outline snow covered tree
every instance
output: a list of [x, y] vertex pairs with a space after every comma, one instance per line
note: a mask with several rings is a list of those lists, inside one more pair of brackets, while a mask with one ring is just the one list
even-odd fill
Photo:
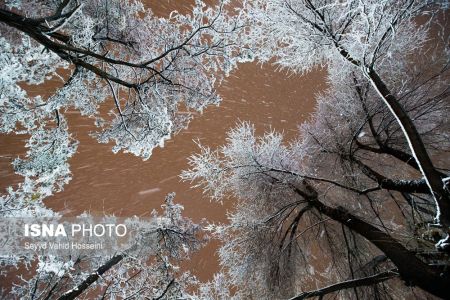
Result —
[[[129, 231], [135, 232], [133, 238], [128, 241], [128, 245], [122, 245], [115, 255], [107, 256], [101, 253], [72, 250], [66, 251], [67, 255], [43, 253], [36, 257], [34, 254], [20, 257], [18, 261], [14, 261], [13, 266], [20, 262], [33, 271], [33, 263], [37, 258], [37, 266], [32, 277], [21, 277], [20, 281], [12, 287], [11, 292], [2, 296], [6, 299], [74, 299], [79, 297], [105, 299], [163, 299], [190, 298], [191, 291], [198, 283], [196, 278], [188, 272], [181, 270], [178, 264], [200, 248], [206, 241], [200, 226], [181, 214], [183, 207], [173, 201], [175, 194], [169, 194], [166, 199], [161, 216], [154, 210], [149, 218], [129, 218], [125, 222]], [[105, 216], [109, 221], [114, 220], [113, 216]], [[2, 261], [2, 267], [8, 266], [7, 262]], [[91, 216], [83, 215], [84, 221]]]
[[[382, 104], [364, 77], [350, 78], [346, 83], [337, 72], [330, 75], [334, 83], [327, 92], [319, 96], [317, 111], [313, 120], [301, 127], [302, 137], [288, 145], [278, 133], [268, 133], [260, 138], [256, 137], [252, 125], [243, 124], [230, 132], [227, 145], [217, 151], [202, 147], [202, 153], [191, 158], [192, 169], [183, 174], [184, 179], [199, 180], [198, 184], [215, 199], [222, 200], [230, 195], [238, 200], [230, 218], [230, 224], [210, 228], [224, 244], [220, 251], [221, 262], [229, 277], [229, 286], [240, 286], [241, 297], [267, 297], [272, 293], [278, 297], [287, 297], [297, 293], [319, 276], [322, 282], [353, 280], [331, 291], [354, 288], [354, 297], [390, 297], [393, 290], [399, 293], [407, 293], [399, 282], [376, 284], [399, 276], [408, 285], [417, 286], [433, 294], [443, 297], [450, 282], [448, 271], [448, 254], [438, 251], [433, 245], [447, 235], [440, 227], [431, 227], [436, 210], [429, 190], [423, 179], [416, 179], [418, 166], [412, 159], [397, 122]], [[414, 116], [421, 133], [426, 133], [426, 140], [435, 152], [448, 151], [447, 125], [445, 117], [450, 111], [442, 93], [431, 94], [430, 87], [449, 89], [441, 77], [440, 83], [425, 81], [424, 86], [415, 91], [407, 90], [402, 98], [410, 114]], [[320, 296], [320, 291], [303, 295]], [[322, 265], [322, 269], [314, 270], [316, 265]], [[320, 262], [314, 256], [322, 257]], [[369, 285], [369, 289], [359, 288]]]
[[[408, 151], [415, 160], [436, 203], [436, 223], [445, 228], [449, 233], [446, 239], [439, 242], [438, 247], [447, 247], [450, 238], [450, 194], [446, 178], [435, 166], [413, 119], [401, 104], [398, 93], [392, 80], [401, 80], [400, 72], [409, 61], [398, 57], [410, 54], [410, 58], [422, 49], [427, 42], [427, 34], [432, 26], [439, 21], [438, 14], [448, 7], [448, 1], [419, 1], [409, 0], [393, 1], [389, 0], [373, 1], [297, 0], [261, 0], [244, 2], [248, 27], [244, 40], [255, 49], [256, 57], [262, 61], [268, 61], [274, 58], [277, 64], [294, 72], [306, 72], [317, 66], [336, 64], [342, 65], [342, 76], [349, 72], [358, 72], [366, 77], [381, 100], [391, 112], [400, 126], [409, 147]], [[448, 46], [448, 33], [441, 36], [444, 47]], [[430, 52], [431, 60], [438, 59]], [[419, 23], [419, 18], [424, 18], [425, 22]], [[392, 65], [388, 73], [386, 65]], [[446, 27], [445, 23], [437, 26]]]
[[[91, 134], [101, 143], [114, 142], [113, 152], [124, 151], [148, 159], [155, 148], [187, 125], [193, 113], [201, 111], [208, 105], [216, 105], [221, 101], [214, 88], [234, 66], [239, 58], [237, 46], [225, 42], [218, 33], [232, 33], [240, 28], [233, 18], [223, 12], [226, 1], [221, 2], [217, 7], [206, 7], [202, 1], [196, 1], [191, 14], [183, 15], [173, 12], [168, 19], [157, 17], [139, 1], [96, 0], [88, 1], [64, 0], [59, 1], [9, 0], [0, 5], [0, 77], [0, 134], [28, 134], [32, 136], [27, 146], [29, 150], [27, 162], [21, 160], [14, 163], [17, 172], [25, 176], [25, 182], [16, 190], [9, 190], [7, 195], [1, 198], [1, 213], [21, 212], [33, 202], [36, 208], [43, 198], [61, 189], [71, 176], [66, 161], [75, 153], [77, 142], [70, 134], [64, 115], [67, 110], [77, 110], [84, 116], [94, 119], [99, 131]], [[62, 85], [46, 100], [40, 96], [29, 97], [26, 86], [41, 85], [49, 78], [59, 78]], [[110, 110], [108, 115], [99, 111], [103, 102]], [[37, 158], [33, 153], [38, 152], [47, 154]], [[26, 167], [28, 171], [20, 170]]]
[[237, 298], [280, 298], [305, 299], [339, 292], [343, 298], [365, 299], [423, 297], [447, 297], [450, 282], [448, 249], [449, 225], [448, 152], [449, 74], [448, 36], [444, 35], [434, 39], [431, 48], [429, 33], [441, 3], [405, 1], [250, 1], [244, 4], [248, 25], [244, 39], [254, 50], [257, 58], [265, 62], [274, 61], [288, 70], [305, 72], [317, 65], [327, 66], [329, 88], [317, 97], [317, 109], [311, 120], [300, 126], [298, 138], [288, 143], [281, 134], [270, 132], [259, 138], [251, 124], [245, 123], [230, 131], [226, 145], [216, 151], [201, 145], [201, 153], [190, 158], [191, 169], [184, 172], [182, 178], [193, 181], [214, 199], [222, 201], [230, 196], [237, 202], [229, 217], [230, 224], [212, 225], [210, 230], [224, 243], [219, 252], [224, 271], [202, 289], [205, 295], [233, 295]]

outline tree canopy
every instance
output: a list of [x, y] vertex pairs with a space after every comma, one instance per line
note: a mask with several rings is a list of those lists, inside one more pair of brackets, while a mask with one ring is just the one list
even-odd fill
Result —
[[[25, 181], [16, 189], [10, 188], [0, 199], [2, 217], [54, 215], [41, 201], [61, 189], [70, 179], [68, 159], [76, 153], [78, 143], [68, 128], [65, 113], [74, 109], [94, 121], [99, 130], [91, 135], [101, 143], [114, 142], [113, 152], [125, 151], [148, 160], [154, 148], [188, 125], [192, 113], [221, 102], [215, 89], [239, 62], [252, 61], [276, 65], [292, 73], [304, 74], [316, 67], [326, 67], [328, 88], [316, 96], [316, 110], [310, 120], [300, 125], [297, 138], [287, 142], [281, 134], [273, 131], [257, 137], [253, 124], [244, 122], [231, 129], [223, 147], [212, 149], [201, 143], [199, 153], [189, 158], [190, 169], [183, 172], [180, 178], [190, 181], [216, 201], [235, 201], [227, 224], [198, 225], [181, 216], [181, 207], [173, 203], [173, 195], [167, 196], [163, 218], [156, 214], [139, 224], [141, 238], [125, 252], [85, 264], [74, 258], [38, 258], [61, 268], [61, 272], [39, 266], [37, 276], [14, 289], [15, 295], [32, 299], [71, 299], [96, 288], [103, 291], [103, 298], [279, 299], [304, 299], [336, 293], [345, 298], [363, 299], [370, 298], [448, 297], [450, 240], [449, 133], [449, 51], [446, 1], [383, 1], [286, 0], [222, 1], [215, 7], [196, 0], [190, 14], [171, 13], [169, 18], [156, 17], [138, 1], [95, 0], [89, 1], [17, 1], [8, 1], [0, 7], [0, 112], [0, 129], [3, 134], [29, 134], [27, 155], [12, 162], [15, 170]], [[220, 241], [219, 257], [222, 269], [209, 283], [199, 283], [189, 273], [179, 272], [174, 262], [199, 249], [205, 241], [200, 231]], [[29, 96], [24, 84], [38, 85], [54, 77], [61, 78], [61, 86], [47, 99]], [[74, 265], [87, 266], [86, 270], [74, 272]], [[144, 266], [147, 259], [154, 259], [154, 264]], [[103, 106], [108, 108], [109, 116], [100, 111]], [[17, 260], [9, 258], [6, 262], [17, 265]]]

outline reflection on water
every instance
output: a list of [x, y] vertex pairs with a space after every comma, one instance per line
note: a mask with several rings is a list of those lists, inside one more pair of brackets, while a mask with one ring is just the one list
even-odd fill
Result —
[[[211, 221], [226, 221], [226, 211], [231, 208], [230, 202], [223, 205], [211, 203], [197, 190], [191, 189], [189, 183], [180, 182], [178, 175], [182, 170], [187, 168], [187, 157], [197, 151], [194, 139], [214, 148], [224, 143], [225, 133], [239, 121], [250, 121], [255, 124], [259, 133], [272, 129], [283, 131], [288, 138], [295, 138], [297, 126], [312, 112], [314, 106], [313, 95], [325, 87], [323, 71], [316, 71], [302, 77], [296, 76], [289, 76], [285, 73], [277, 72], [271, 67], [248, 63], [240, 66], [218, 90], [225, 101], [218, 107], [210, 107], [201, 115], [194, 118], [188, 129], [181, 132], [166, 143], [163, 149], [157, 148], [148, 162], [124, 153], [112, 154], [110, 145], [99, 144], [87, 134], [94, 129], [92, 120], [83, 118], [77, 113], [68, 113], [69, 127], [80, 142], [78, 152], [70, 161], [73, 178], [64, 191], [46, 200], [48, 206], [69, 215], [77, 215], [84, 211], [112, 213], [122, 216], [147, 215], [154, 209], [158, 209], [162, 203], [166, 194], [173, 191], [177, 193], [176, 201], [185, 205], [185, 215], [197, 221], [206, 218]], [[0, 186], [2, 190], [9, 185], [20, 181], [19, 177], [13, 174], [10, 164], [11, 160], [24, 152], [24, 136], [0, 136]], [[212, 243], [193, 257], [189, 267], [202, 280], [208, 279], [218, 268], [217, 263], [213, 256], [218, 244]], [[161, 1], [155, 12], [162, 15], [173, 9], [175, 1]], [[40, 90], [30, 90], [30, 94], [48, 95], [58, 83], [54, 82]]]

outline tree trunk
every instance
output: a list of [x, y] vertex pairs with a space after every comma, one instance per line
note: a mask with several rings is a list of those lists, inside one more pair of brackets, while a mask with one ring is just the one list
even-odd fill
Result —
[[355, 59], [343, 48], [335, 40], [335, 45], [341, 55], [350, 63], [362, 69], [372, 85], [397, 121], [408, 143], [409, 147], [426, 182], [436, 203], [436, 221], [443, 226], [449, 237], [450, 235], [450, 192], [446, 190], [440, 174], [434, 167], [421, 138], [413, 122], [396, 98], [388, 88], [384, 82], [373, 68], [365, 65], [361, 62]]
[[421, 138], [413, 122], [395, 97], [391, 93], [385, 84], [374, 70], [371, 68], [367, 74], [373, 86], [380, 95], [389, 109], [396, 119], [402, 130], [409, 145], [411, 151], [418, 164], [420, 170], [423, 175], [426, 182], [429, 187], [436, 202], [437, 209], [437, 213], [436, 217], [441, 225], [445, 226], [445, 230], [448, 231], [450, 227], [450, 199], [449, 194], [446, 190], [440, 174], [435, 168], [428, 154]]
[[397, 267], [401, 278], [405, 281], [407, 285], [415, 285], [436, 296], [444, 298], [448, 297], [448, 290], [450, 286], [450, 278], [440, 276], [440, 273], [422, 261], [391, 236], [340, 207], [335, 208], [325, 205], [316, 198], [309, 201], [310, 205], [314, 207], [323, 214], [340, 223], [343, 224], [353, 231], [364, 237], [381, 250]]

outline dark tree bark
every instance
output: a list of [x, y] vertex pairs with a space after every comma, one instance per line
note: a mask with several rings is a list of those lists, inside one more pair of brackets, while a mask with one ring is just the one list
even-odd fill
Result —
[[102, 275], [110, 269], [121, 261], [125, 257], [122, 255], [115, 255], [103, 265], [99, 267], [96, 271], [91, 274], [82, 282], [76, 287], [68, 291], [58, 298], [58, 300], [70, 300], [74, 299], [80, 295], [99, 279], [101, 275]]
[[[418, 168], [424, 177], [427, 185], [436, 202], [438, 212], [437, 221], [443, 226], [447, 232], [450, 232], [450, 196], [443, 183], [441, 174], [434, 166], [430, 158], [420, 135], [415, 125], [395, 96], [391, 92], [387, 86], [372, 66], [365, 66], [359, 61], [352, 58], [350, 54], [337, 43], [336, 46], [343, 57], [352, 64], [365, 70], [366, 75], [374, 88], [378, 93], [386, 106], [390, 111], [397, 121], [403, 132], [415, 160]], [[399, 158], [405, 159], [405, 156], [399, 156]], [[397, 155], [400, 153], [391, 153]]]
[[450, 278], [442, 276], [440, 272], [422, 261], [412, 252], [406, 248], [399, 242], [388, 234], [347, 211], [341, 207], [334, 208], [323, 203], [315, 197], [307, 199], [309, 204], [323, 214], [336, 221], [344, 225], [354, 232], [358, 233], [369, 241], [383, 252], [392, 262], [397, 267], [401, 279], [405, 281], [407, 285], [415, 285], [432, 294], [439, 297], [444, 298], [448, 297], [448, 287], [450, 287]]
[[426, 181], [437, 203], [437, 209], [441, 212], [438, 216], [440, 224], [444, 226], [447, 232], [450, 228], [450, 201], [449, 192], [445, 189], [440, 172], [434, 167], [421, 138], [414, 124], [396, 98], [390, 91], [377, 73], [372, 69], [369, 70], [368, 75], [373, 84], [373, 85], [383, 98], [386, 104], [402, 128], [411, 150]]

